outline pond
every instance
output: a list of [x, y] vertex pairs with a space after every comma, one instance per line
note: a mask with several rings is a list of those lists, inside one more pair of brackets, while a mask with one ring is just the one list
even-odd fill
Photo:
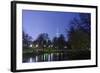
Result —
[[54, 61], [58, 61], [71, 60], [78, 60], [91, 59], [91, 52], [86, 50], [82, 51], [78, 50], [80, 51], [67, 51], [63, 52], [49, 53], [37, 53], [35, 54], [31, 53], [27, 54], [23, 54], [23, 63], [27, 63], [36, 62], [41, 62]]
[[23, 61], [25, 63], [38, 62], [42, 62], [51, 61], [57, 61], [68, 60], [67, 54], [65, 53], [42, 53], [44, 54], [34, 55], [36, 56], [32, 55], [29, 55], [25, 56], [24, 54]]

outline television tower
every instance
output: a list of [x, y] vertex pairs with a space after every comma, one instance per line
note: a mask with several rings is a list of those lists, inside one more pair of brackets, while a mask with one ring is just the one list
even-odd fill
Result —
[[59, 34], [59, 28], [57, 26], [56, 33], [56, 37], [59, 37], [60, 32]]

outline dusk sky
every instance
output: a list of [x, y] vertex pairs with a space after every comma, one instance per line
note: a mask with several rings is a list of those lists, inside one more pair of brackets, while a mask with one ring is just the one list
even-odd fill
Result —
[[67, 34], [66, 30], [69, 30], [70, 26], [70, 22], [75, 16], [75, 18], [79, 16], [78, 15], [79, 13], [64, 12], [47, 11], [43, 11], [29, 10], [23, 10], [22, 13], [22, 22], [23, 28], [22, 28], [26, 34], [27, 33], [30, 37], [31, 36], [34, 41], [38, 36], [38, 35], [42, 33], [46, 33], [48, 34], [50, 39], [51, 39], [56, 36], [57, 36], [57, 33], [62, 34], [63, 34], [66, 39], [67, 39]]

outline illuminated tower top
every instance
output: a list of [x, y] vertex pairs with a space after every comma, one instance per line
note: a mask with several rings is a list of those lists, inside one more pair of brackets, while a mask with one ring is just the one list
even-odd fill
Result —
[[56, 37], [59, 37], [60, 32], [59, 34], [59, 28], [57, 28], [56, 31]]

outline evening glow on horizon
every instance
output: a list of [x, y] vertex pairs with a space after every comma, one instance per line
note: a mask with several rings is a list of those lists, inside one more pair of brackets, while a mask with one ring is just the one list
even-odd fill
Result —
[[68, 39], [67, 36], [67, 32], [70, 28], [70, 23], [72, 19], [73, 21], [73, 18], [77, 18], [79, 14], [80, 13], [70, 12], [62, 12], [48, 11], [44, 11], [30, 10], [23, 10], [22, 13], [22, 28], [24, 32], [28, 34], [28, 35], [32, 37], [33, 40], [37, 39], [38, 35], [42, 33], [47, 33], [50, 39], [53, 39], [56, 35], [57, 37], [57, 33], [58, 33], [60, 34], [58, 35], [63, 34], [66, 39]]

